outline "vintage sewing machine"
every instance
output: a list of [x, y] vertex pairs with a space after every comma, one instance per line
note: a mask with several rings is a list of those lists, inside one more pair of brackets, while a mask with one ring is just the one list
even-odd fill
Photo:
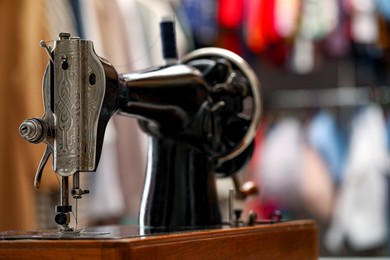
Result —
[[[238, 238], [254, 253], [258, 249], [251, 245], [259, 239], [269, 239], [274, 235], [289, 229], [289, 235], [284, 234], [282, 243], [297, 244], [297, 248], [317, 243], [312, 222], [301, 222], [295, 228], [287, 223], [261, 225], [253, 213], [248, 220], [241, 220], [238, 212], [233, 218], [233, 207], [229, 208], [229, 221], [222, 220], [217, 198], [215, 180], [217, 176], [234, 176], [251, 158], [254, 146], [253, 141], [261, 112], [260, 86], [254, 72], [244, 60], [232, 52], [217, 48], [207, 48], [194, 51], [180, 60], [177, 55], [173, 21], [164, 19], [161, 23], [164, 65], [132, 73], [118, 74], [113, 66], [95, 53], [92, 42], [74, 37], [67, 33], [60, 33], [54, 47], [42, 43], [50, 58], [43, 80], [44, 115], [40, 118], [27, 119], [20, 126], [20, 134], [31, 143], [45, 142], [46, 149], [35, 176], [34, 184], [36, 188], [40, 187], [43, 169], [51, 154], [54, 172], [61, 178], [61, 202], [56, 208], [55, 222], [61, 227], [59, 231], [45, 232], [0, 234], [3, 240], [36, 239], [42, 242], [50, 239], [59, 240], [72, 244], [76, 240], [89, 240], [132, 239], [164, 233], [158, 244], [172, 244], [172, 239], [180, 244], [199, 238], [199, 253], [205, 250], [204, 245], [210, 246], [210, 237], [217, 244], [231, 236], [231, 245], [236, 244]], [[96, 171], [101, 154], [106, 125], [114, 113], [137, 118], [141, 129], [148, 134], [149, 140], [146, 179], [140, 209], [139, 226], [135, 227], [77, 229], [70, 226], [72, 208], [69, 198], [80, 199], [89, 191], [83, 189], [79, 174]], [[316, 256], [316, 249], [306, 250], [300, 248], [302, 255]], [[52, 245], [40, 244], [48, 250], [54, 249]], [[230, 257], [234, 248], [224, 248]], [[299, 235], [301, 240], [290, 239], [293, 234]], [[310, 242], [304, 241], [303, 236], [310, 237]], [[170, 249], [178, 253], [178, 248]]]

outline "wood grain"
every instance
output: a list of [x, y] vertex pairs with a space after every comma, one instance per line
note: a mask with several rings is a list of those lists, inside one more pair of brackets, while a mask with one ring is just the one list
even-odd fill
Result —
[[26, 240], [0, 241], [0, 259], [131, 259], [301, 259], [318, 259], [318, 253], [317, 246], [318, 242], [316, 224], [312, 221], [306, 220], [271, 224], [258, 225], [251, 227], [228, 228], [224, 229], [188, 232], [123, 239], [103, 240]]

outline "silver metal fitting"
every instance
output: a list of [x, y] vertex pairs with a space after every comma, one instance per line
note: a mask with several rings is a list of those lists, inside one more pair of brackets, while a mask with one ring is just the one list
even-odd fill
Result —
[[22, 137], [26, 140], [32, 143], [38, 143], [40, 142], [46, 137], [47, 133], [47, 129], [44, 123], [41, 119], [33, 118], [32, 119], [28, 119], [23, 122], [19, 127], [19, 131]]

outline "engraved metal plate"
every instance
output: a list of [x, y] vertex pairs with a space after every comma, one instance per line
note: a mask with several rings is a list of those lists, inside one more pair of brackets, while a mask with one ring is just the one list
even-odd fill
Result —
[[54, 96], [54, 130], [55, 134], [53, 152], [53, 167], [56, 172], [62, 176], [69, 176], [76, 172], [91, 171], [95, 169], [96, 152], [96, 140], [98, 120], [105, 92], [105, 80], [103, 67], [99, 59], [93, 49], [93, 45], [91, 41], [69, 38], [56, 41], [56, 46], [54, 50], [54, 84], [53, 88]]

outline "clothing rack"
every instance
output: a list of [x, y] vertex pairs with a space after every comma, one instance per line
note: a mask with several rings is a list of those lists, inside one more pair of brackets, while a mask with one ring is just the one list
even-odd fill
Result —
[[382, 105], [390, 104], [390, 86], [380, 86], [378, 87], [347, 87], [316, 89], [305, 89], [283, 90], [279, 90], [272, 92], [269, 98], [269, 108], [273, 109], [282, 108], [299, 108], [322, 107], [344, 107], [363, 106], [375, 102]]

